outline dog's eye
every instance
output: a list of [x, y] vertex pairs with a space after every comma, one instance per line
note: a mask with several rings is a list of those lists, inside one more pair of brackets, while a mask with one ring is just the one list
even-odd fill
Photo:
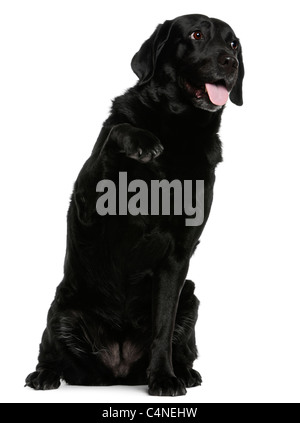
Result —
[[231, 43], [231, 47], [233, 50], [237, 50], [238, 46], [238, 42], [236, 41], [232, 41]]
[[204, 38], [204, 36], [202, 32], [197, 30], [198, 31], [194, 31], [190, 36], [191, 39], [198, 40], [203, 40]]

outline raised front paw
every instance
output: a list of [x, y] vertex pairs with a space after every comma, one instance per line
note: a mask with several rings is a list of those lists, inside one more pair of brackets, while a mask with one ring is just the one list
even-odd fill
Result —
[[152, 133], [146, 130], [142, 129], [136, 128], [128, 124], [119, 124], [114, 127], [112, 131], [112, 136], [116, 138], [119, 146], [122, 152], [124, 152], [127, 157], [137, 160], [143, 163], [147, 163], [153, 160], [162, 154], [164, 149], [159, 139]]
[[28, 375], [25, 382], [25, 385], [37, 390], [42, 390], [57, 389], [60, 385], [60, 378], [58, 374], [50, 370], [44, 369], [46, 370], [42, 370], [36, 371]]
[[163, 151], [163, 147], [158, 139], [149, 133], [147, 135], [143, 134], [141, 135], [140, 139], [131, 139], [127, 146], [127, 151], [125, 150], [126, 155], [130, 158], [137, 160], [143, 163], [147, 163], [151, 161], [160, 156]]
[[159, 376], [155, 376], [154, 378], [150, 378], [149, 387], [149, 394], [155, 396], [180, 396], [185, 395], [187, 391], [183, 382], [179, 379], [174, 376], [164, 375]]

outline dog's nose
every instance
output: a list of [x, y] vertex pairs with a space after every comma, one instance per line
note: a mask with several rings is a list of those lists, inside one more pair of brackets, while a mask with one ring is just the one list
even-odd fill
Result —
[[238, 68], [239, 64], [238, 60], [233, 56], [232, 56], [224, 54], [220, 55], [218, 59], [218, 63], [222, 66], [227, 73], [231, 73], [235, 71]]

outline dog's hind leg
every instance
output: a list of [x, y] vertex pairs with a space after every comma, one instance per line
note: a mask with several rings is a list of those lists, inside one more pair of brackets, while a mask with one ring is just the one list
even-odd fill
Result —
[[50, 308], [47, 320], [47, 326], [43, 333], [39, 351], [38, 362], [35, 372], [30, 373], [26, 378], [25, 385], [37, 390], [41, 390], [56, 389], [60, 386], [60, 382], [62, 370], [62, 352], [59, 346], [51, 323], [53, 319], [53, 313], [52, 308]]
[[60, 386], [61, 372], [60, 358], [59, 354], [51, 340], [51, 336], [47, 327], [44, 332], [42, 337], [42, 341], [40, 345], [40, 351], [38, 359], [38, 364], [36, 367], [36, 371], [29, 374], [26, 379], [25, 385], [37, 390], [41, 390], [56, 389]]

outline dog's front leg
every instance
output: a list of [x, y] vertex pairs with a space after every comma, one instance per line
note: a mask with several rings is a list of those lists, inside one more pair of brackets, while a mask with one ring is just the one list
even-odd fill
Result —
[[172, 342], [177, 308], [181, 290], [184, 284], [188, 268], [188, 264], [179, 265], [168, 260], [167, 264], [165, 263], [154, 283], [153, 288], [153, 312], [152, 325], [153, 339], [151, 351], [151, 358], [148, 370], [149, 390], [149, 395], [171, 396], [186, 395], [185, 385], [174, 375], [172, 360]]
[[160, 141], [153, 133], [143, 129], [135, 127], [127, 123], [123, 123], [113, 126], [110, 132], [108, 138], [116, 144], [121, 152], [125, 153], [127, 157], [137, 160], [143, 163], [147, 163], [160, 155], [164, 149]]
[[85, 225], [91, 225], [97, 220], [96, 207], [97, 195], [96, 190], [96, 186], [98, 182], [104, 179], [113, 179], [117, 170], [116, 164], [121, 154], [145, 164], [155, 159], [162, 154], [164, 148], [159, 140], [152, 132], [139, 128], [133, 126], [127, 123], [122, 123], [114, 126], [109, 129], [104, 127], [100, 134], [96, 145], [91, 155], [82, 168], [75, 183], [73, 197], [75, 201], [78, 217], [81, 223]]

